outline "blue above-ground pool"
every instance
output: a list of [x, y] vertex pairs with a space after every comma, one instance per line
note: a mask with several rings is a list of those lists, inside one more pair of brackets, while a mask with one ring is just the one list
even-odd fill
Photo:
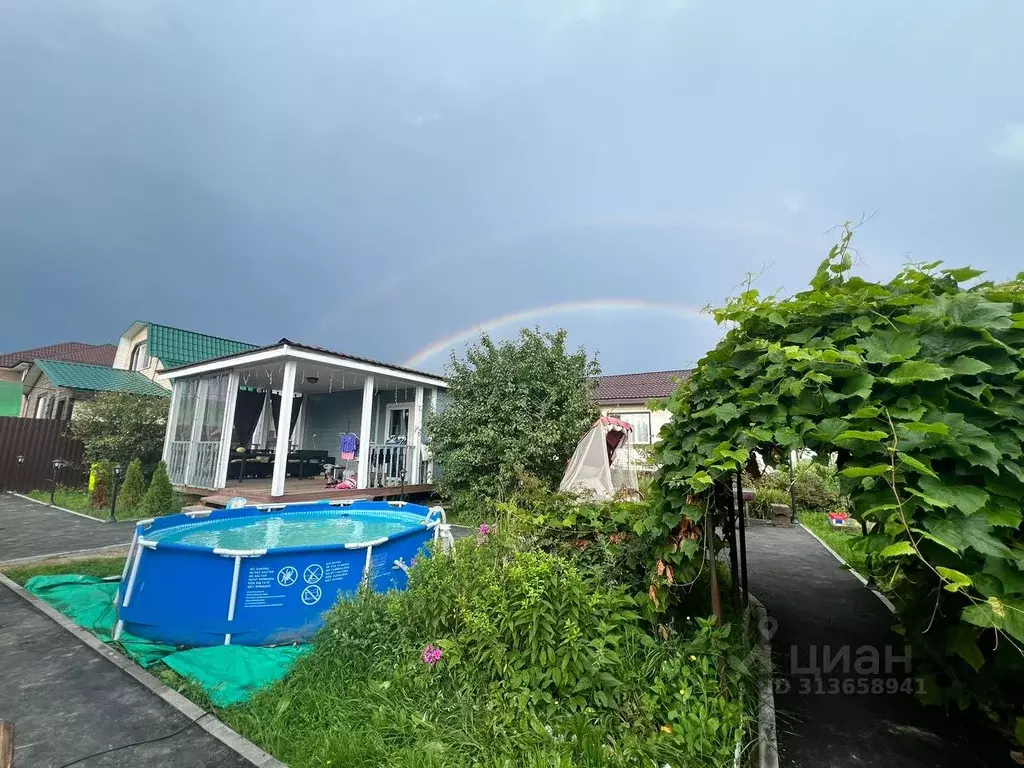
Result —
[[118, 622], [114, 637], [125, 631], [140, 637], [175, 645], [202, 646], [221, 644], [270, 645], [308, 640], [322, 626], [324, 614], [338, 599], [353, 595], [365, 578], [377, 592], [407, 587], [407, 569], [414, 557], [427, 554], [427, 544], [440, 536], [443, 510], [401, 502], [325, 501], [312, 503], [278, 504], [184, 513], [138, 522], [116, 599]]

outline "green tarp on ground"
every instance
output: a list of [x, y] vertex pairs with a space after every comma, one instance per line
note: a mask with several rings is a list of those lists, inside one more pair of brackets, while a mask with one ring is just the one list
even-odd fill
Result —
[[[297, 659], [310, 650], [311, 646], [252, 647], [239, 645], [206, 647], [182, 650], [177, 647], [144, 639], [122, 632], [119, 642], [128, 656], [145, 668], [162, 663], [181, 675], [198, 683], [217, 707], [225, 707], [245, 702], [257, 691], [272, 684], [286, 675]], [[114, 602], [119, 582], [91, 576], [69, 574], [56, 576], [34, 576], [25, 583], [26, 590], [39, 597], [104, 642], [112, 642], [112, 635], [117, 618]]]

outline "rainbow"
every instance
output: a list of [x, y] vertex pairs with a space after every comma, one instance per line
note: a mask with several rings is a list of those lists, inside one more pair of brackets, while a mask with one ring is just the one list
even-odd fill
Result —
[[408, 367], [417, 367], [439, 354], [472, 340], [482, 333], [489, 332], [507, 325], [528, 323], [553, 313], [597, 311], [644, 311], [666, 313], [688, 320], [698, 320], [710, 323], [715, 322], [710, 315], [692, 306], [676, 303], [617, 298], [606, 298], [567, 302], [542, 306], [521, 310], [484, 321], [437, 340], [419, 350], [403, 363]]

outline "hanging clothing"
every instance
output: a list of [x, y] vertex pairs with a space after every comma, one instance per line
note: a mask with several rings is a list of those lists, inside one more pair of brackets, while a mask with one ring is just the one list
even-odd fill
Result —
[[340, 456], [342, 460], [351, 460], [355, 458], [359, 448], [359, 437], [354, 433], [350, 432], [343, 435], [340, 442], [339, 447]]

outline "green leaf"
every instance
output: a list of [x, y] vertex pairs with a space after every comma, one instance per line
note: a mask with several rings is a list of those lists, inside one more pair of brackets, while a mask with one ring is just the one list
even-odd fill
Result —
[[931, 423], [918, 422], [905, 425], [906, 429], [912, 432], [918, 432], [945, 436], [949, 434], [949, 427], [944, 423], [939, 422]]
[[784, 337], [786, 341], [796, 344], [805, 344], [809, 341], [821, 331], [821, 327], [811, 327]]
[[977, 626], [999, 629], [1005, 632], [1020, 642], [1024, 642], [1024, 600], [1003, 600], [991, 596], [986, 602], [969, 606], [963, 611], [962, 616], [964, 620]]
[[912, 556], [916, 554], [910, 542], [906, 541], [899, 541], [882, 549], [879, 553], [881, 557], [886, 558], [900, 556]]
[[952, 640], [949, 644], [948, 649], [965, 660], [976, 672], [984, 665], [985, 659], [978, 647], [976, 639], [977, 630], [967, 625], [960, 624], [954, 631]]
[[837, 443], [845, 441], [856, 440], [876, 442], [888, 437], [888, 433], [876, 430], [871, 431], [848, 430], [834, 437]]
[[850, 478], [874, 477], [888, 474], [891, 470], [891, 466], [884, 464], [881, 464], [868, 467], [861, 467], [853, 466], [845, 468], [839, 473]]
[[897, 453], [898, 456], [902, 463], [915, 470], [921, 473], [929, 476], [938, 480], [938, 475], [931, 469], [930, 465], [927, 465], [913, 457], [903, 453]]
[[854, 327], [863, 332], [871, 329], [873, 322], [871, 318], [866, 316], [860, 316], [851, 320], [851, 323]]
[[884, 364], [907, 361], [913, 358], [921, 348], [914, 334], [890, 330], [877, 330], [873, 335], [860, 339], [859, 344], [865, 351], [864, 359], [869, 363]]
[[989, 493], [980, 487], [945, 483], [932, 473], [932, 477], [924, 477], [920, 479], [918, 485], [921, 492], [916, 494], [933, 504], [944, 509], [951, 508], [957, 509], [963, 514], [969, 516], [980, 510], [989, 501]]
[[971, 578], [965, 574], [959, 571], [937, 565], [936, 569], [941, 576], [950, 583], [943, 586], [947, 591], [954, 592], [972, 586], [973, 582]]
[[1015, 736], [1018, 744], [1024, 746], [1024, 717], [1016, 719]]
[[984, 274], [984, 270], [980, 270], [970, 267], [960, 267], [962, 268], [947, 269], [941, 270], [942, 274], [946, 275], [958, 282], [964, 282], [980, 276]]
[[738, 418], [740, 412], [736, 405], [729, 403], [725, 403], [715, 409], [716, 417], [719, 422], [726, 423], [737, 418]]
[[954, 519], [946, 518], [932, 518], [924, 520], [927, 531], [921, 531], [930, 539], [955, 552], [961, 553], [970, 547], [981, 554], [1006, 559], [1013, 555], [1007, 546], [991, 533], [993, 527], [981, 514], [965, 518], [959, 516]]
[[937, 381], [950, 378], [953, 374], [952, 370], [929, 362], [915, 361], [902, 364], [889, 374], [887, 380], [895, 384], [909, 384], [924, 381]]
[[992, 366], [975, 358], [962, 356], [954, 360], [950, 366], [955, 373], [959, 375], [976, 375], [983, 372], [992, 370]]

